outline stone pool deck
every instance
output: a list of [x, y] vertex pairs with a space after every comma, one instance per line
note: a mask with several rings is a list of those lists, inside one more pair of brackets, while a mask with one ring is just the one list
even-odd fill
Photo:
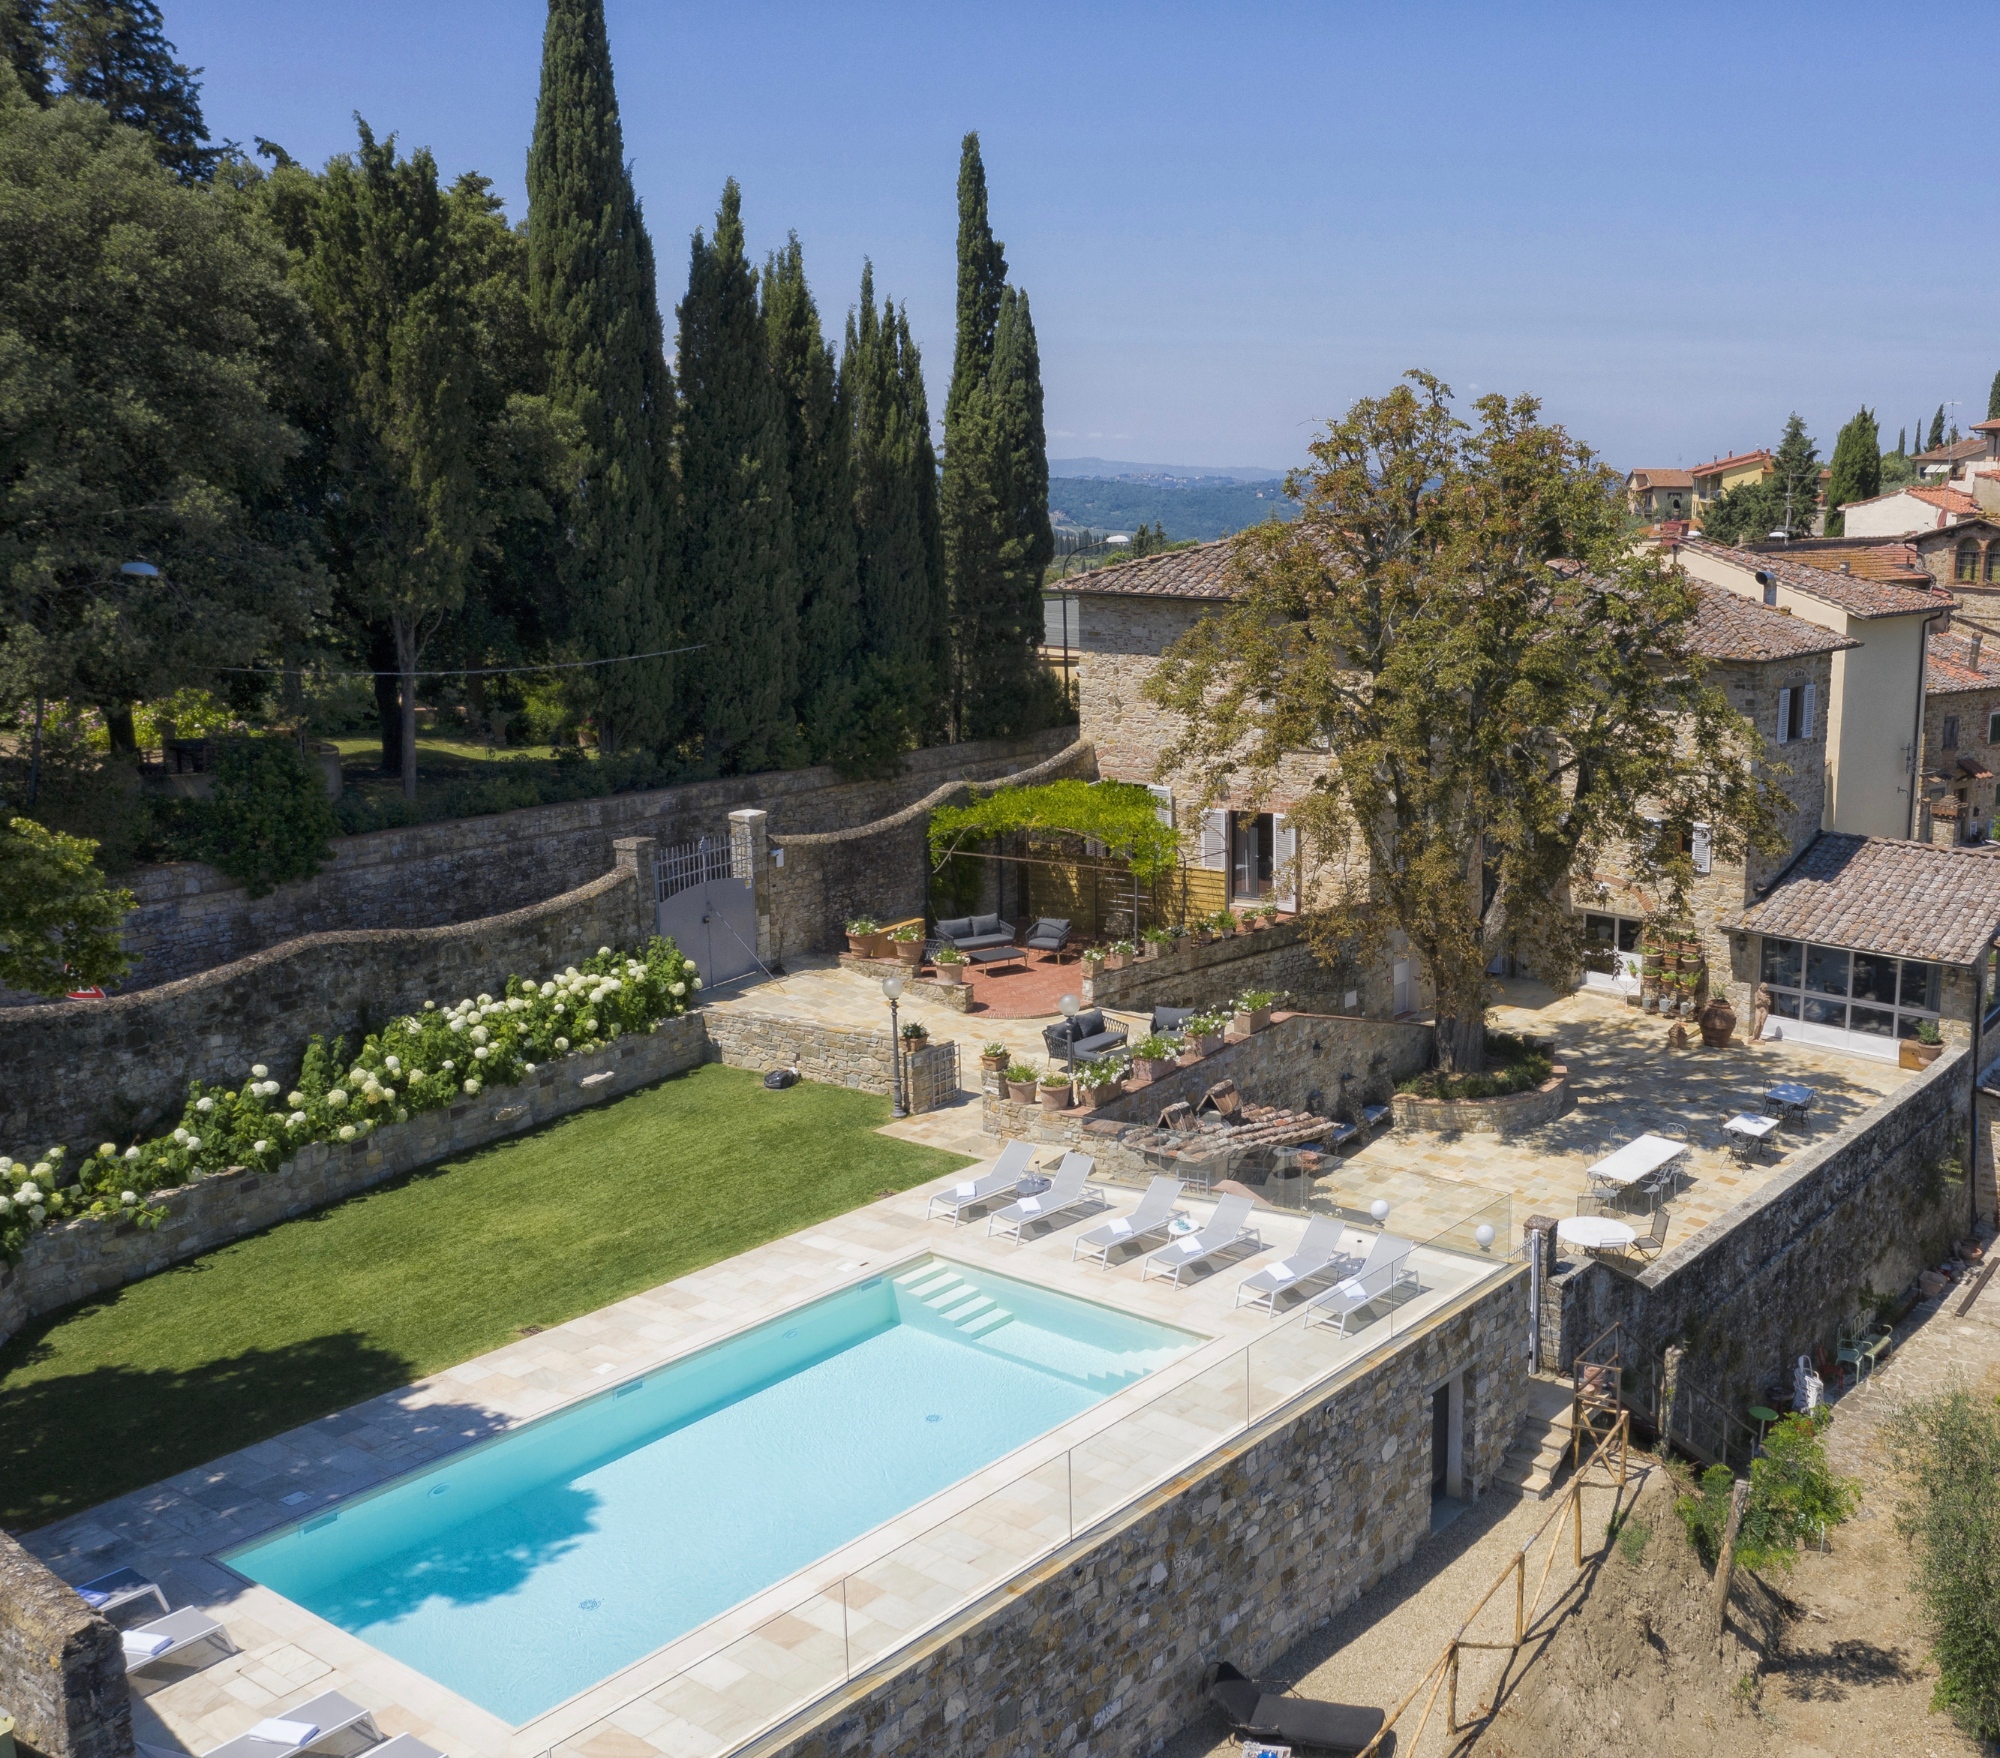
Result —
[[[1382, 1360], [1463, 1295], [1510, 1273], [1505, 1257], [1420, 1249], [1421, 1288], [1349, 1335], [1233, 1307], [1238, 1282], [1297, 1241], [1300, 1217], [1262, 1215], [1263, 1246], [1182, 1287], [1141, 1280], [1136, 1258], [1108, 1271], [1071, 1263], [1071, 1239], [1093, 1220], [1057, 1224], [1022, 1247], [925, 1215], [931, 1193], [966, 1174], [955, 1174], [695, 1273], [29, 1535], [28, 1546], [72, 1582], [129, 1564], [161, 1583], [173, 1605], [198, 1605], [223, 1623], [238, 1652], [207, 1665], [165, 1666], [135, 1682], [134, 1726], [141, 1743], [163, 1754], [200, 1754], [324, 1690], [339, 1689], [370, 1709], [385, 1736], [408, 1731], [456, 1758], [532, 1758], [555, 1750], [585, 1758], [669, 1758], [724, 1749], [923, 1630], [1301, 1392]], [[216, 1554], [527, 1420], [584, 1399], [793, 1306], [869, 1276], [900, 1273], [932, 1253], [1188, 1328], [1204, 1339], [1177, 1361], [714, 1621], [518, 1728], [217, 1562]], [[1111, 1213], [1128, 1206], [1129, 1192], [1110, 1190]]]

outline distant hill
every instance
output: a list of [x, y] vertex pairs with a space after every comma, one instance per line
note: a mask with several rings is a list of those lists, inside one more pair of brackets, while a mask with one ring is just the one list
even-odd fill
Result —
[[1278, 479], [1285, 475], [1282, 470], [1265, 467], [1218, 467], [1139, 463], [1089, 458], [1050, 459], [1049, 468], [1052, 477], [1077, 478], [1120, 478], [1151, 483], [1202, 484], [1217, 482], [1260, 482]]
[[1270, 478], [1237, 481], [1215, 472], [1205, 479], [1139, 480], [1124, 476], [1108, 477], [1052, 476], [1049, 494], [1050, 519], [1058, 527], [1080, 527], [1099, 532], [1133, 532], [1141, 523], [1160, 526], [1170, 539], [1212, 540], [1275, 516], [1287, 520], [1297, 515], [1297, 505], [1283, 496], [1280, 481]]

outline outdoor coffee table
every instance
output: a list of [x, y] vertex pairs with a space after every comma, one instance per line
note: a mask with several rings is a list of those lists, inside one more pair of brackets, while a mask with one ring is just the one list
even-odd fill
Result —
[[1660, 1174], [1688, 1151], [1688, 1144], [1648, 1133], [1641, 1135], [1587, 1169], [1590, 1184], [1610, 1186], [1622, 1190], [1646, 1184], [1655, 1195], [1666, 1181]]
[[1742, 1113], [1729, 1119], [1724, 1126], [1732, 1154], [1740, 1160], [1747, 1161], [1755, 1157], [1765, 1145], [1767, 1140], [1779, 1127], [1779, 1119], [1773, 1116]]
[[973, 949], [963, 953], [966, 959], [977, 966], [984, 967], [1012, 962], [1019, 963], [1024, 960], [1024, 949], [1014, 946]]
[[1612, 1250], [1630, 1247], [1636, 1239], [1635, 1229], [1627, 1224], [1604, 1216], [1577, 1216], [1560, 1220], [1556, 1229], [1558, 1239], [1586, 1250]]
[[1814, 1090], [1800, 1083], [1781, 1083], [1769, 1089], [1765, 1096], [1766, 1110], [1782, 1122], [1803, 1122], [1810, 1111], [1816, 1097]]

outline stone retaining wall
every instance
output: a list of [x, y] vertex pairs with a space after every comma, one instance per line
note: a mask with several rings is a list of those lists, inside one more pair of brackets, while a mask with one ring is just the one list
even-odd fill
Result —
[[1525, 1269], [1442, 1317], [1306, 1408], [1283, 1409], [1242, 1440], [1114, 1517], [1111, 1529], [1083, 1535], [1063, 1552], [984, 1596], [972, 1609], [747, 1750], [766, 1758], [916, 1758], [920, 1754], [1063, 1753], [1075, 1758], [1154, 1751], [1204, 1711], [1203, 1669], [1225, 1657], [1254, 1675], [1410, 1557], [1430, 1529], [1431, 1391], [1462, 1375], [1465, 1472], [1475, 1492], [1489, 1483], [1524, 1411]]
[[365, 1032], [423, 1002], [499, 990], [509, 974], [544, 976], [588, 956], [602, 946], [641, 947], [654, 931], [655, 905], [638, 882], [644, 839], [628, 839], [616, 850], [620, 865], [578, 889], [507, 914], [447, 927], [357, 930], [309, 935], [190, 978], [102, 1000], [48, 1003], [0, 1011], [0, 1148], [30, 1156], [57, 1141], [88, 1148], [106, 1139], [125, 1145], [178, 1115], [190, 1081], [236, 1082], [253, 1063], [266, 1063], [281, 1080], [294, 1075], [310, 1035]]
[[696, 1066], [710, 1056], [704, 1015], [696, 1012], [665, 1022], [651, 1034], [628, 1034], [599, 1052], [546, 1065], [517, 1086], [492, 1086], [443, 1110], [419, 1113], [405, 1123], [384, 1125], [351, 1144], [311, 1143], [271, 1174], [230, 1170], [160, 1194], [167, 1216], [156, 1229], [141, 1229], [129, 1221], [82, 1219], [31, 1234], [18, 1264], [0, 1264], [0, 1343], [40, 1315], [152, 1274], [232, 1240], [339, 1200], [422, 1166], [474, 1149]]
[[1181, 943], [1151, 958], [1138, 959], [1117, 971], [1100, 968], [1085, 984], [1082, 994], [1086, 1006], [1110, 1007], [1122, 1011], [1146, 1011], [1157, 1005], [1206, 1008], [1223, 1006], [1247, 990], [1271, 990], [1318, 1009], [1339, 1013], [1349, 1006], [1339, 979], [1313, 957], [1302, 924], [1287, 921], [1276, 926], [1197, 945]]
[[28, 1758], [131, 1758], [134, 1748], [131, 1720], [131, 1694], [124, 1671], [122, 1647], [117, 1631], [33, 1556], [0, 1532], [0, 1710], [15, 1718], [15, 1745]]
[[1441, 1100], [1403, 1093], [1393, 1095], [1391, 1102], [1396, 1128], [1438, 1133], [1513, 1135], [1546, 1125], [1570, 1109], [1574, 1101], [1568, 1086], [1568, 1069], [1555, 1065], [1550, 1079], [1531, 1090], [1484, 1099]]
[[1692, 1237], [1633, 1277], [1598, 1262], [1565, 1261], [1544, 1286], [1542, 1349], [1546, 1365], [1567, 1369], [1577, 1351], [1615, 1322], [1624, 1325], [1624, 1361], [1643, 1367], [1656, 1363], [1669, 1341], [1688, 1342], [1685, 1372], [1699, 1386], [1737, 1410], [1761, 1401], [1770, 1385], [1789, 1384], [1794, 1358], [1828, 1344], [1857, 1316], [1863, 1288], [1897, 1292], [1967, 1232], [1968, 1199], [1964, 1183], [1947, 1183], [1939, 1166], [1967, 1130], [1967, 1052], [1958, 1050], [1857, 1118], [1802, 1151], [1762, 1186]]
[[721, 1060], [728, 1065], [763, 1072], [779, 1067], [796, 1067], [803, 1079], [889, 1096], [892, 1091], [892, 1040], [886, 1028], [879, 1032], [833, 1027], [808, 1019], [731, 1009], [708, 1012], [708, 1034]]

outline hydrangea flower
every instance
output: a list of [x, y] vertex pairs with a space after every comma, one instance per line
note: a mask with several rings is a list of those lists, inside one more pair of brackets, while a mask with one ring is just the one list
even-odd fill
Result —
[[339, 1109], [346, 1106], [349, 1096], [345, 1090], [340, 1088], [335, 1088], [327, 1094], [327, 1103], [331, 1109]]
[[470, 1034], [475, 1044], [484, 1045], [489, 1042], [490, 1034], [487, 1028], [482, 1025], [473, 1028]]
[[472, 1054], [476, 1060], [485, 1060], [490, 1054], [489, 1048], [483, 1044], [475, 1047]]
[[447, 1074], [454, 1072], [455, 1068], [455, 1060], [447, 1059], [441, 1065], [441, 1071]]
[[142, 1157], [142, 1150], [134, 1144], [126, 1150], [123, 1157], [126, 1162], [131, 1163], [138, 1162]]
[[570, 1040], [566, 1037], [559, 1036], [554, 1041], [557, 1052], [567, 1052], [570, 1047]]
[[121, 1193], [121, 1203], [127, 1206], [135, 1205], [139, 1200], [136, 1191], [126, 1190]]
[[265, 1139], [259, 1139], [253, 1143], [252, 1151], [260, 1155], [269, 1151], [270, 1143]]
[[117, 1151], [114, 1143], [101, 1143], [97, 1150], [98, 1158], [115, 1158]]
[[287, 1105], [293, 1109], [299, 1109], [307, 1103], [306, 1096], [302, 1091], [295, 1091], [287, 1095]]
[[305, 1111], [293, 1111], [286, 1120], [288, 1127], [296, 1128], [304, 1126], [308, 1121]]
[[196, 1102], [195, 1109], [199, 1112], [205, 1114], [213, 1111], [215, 1103], [214, 1098], [205, 1096]]
[[469, 1095], [476, 1095], [481, 1089], [481, 1082], [475, 1078], [467, 1078], [463, 1084], [463, 1090]]
[[350, 1142], [355, 1138], [356, 1130], [353, 1125], [343, 1125], [338, 1132], [338, 1139], [342, 1142]]

